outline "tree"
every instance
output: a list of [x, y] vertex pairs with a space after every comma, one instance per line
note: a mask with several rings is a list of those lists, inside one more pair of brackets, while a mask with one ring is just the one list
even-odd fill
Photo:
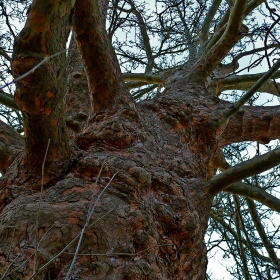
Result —
[[[278, 96], [279, 58], [278, 24], [279, 20], [278, 8], [272, 3], [260, 0], [210, 1], [160, 1], [150, 4], [143, 1], [123, 0], [104, 1], [34, 0], [27, 11], [19, 1], [1, 1], [2, 18], [14, 35], [13, 55], [9, 55], [9, 35], [1, 37], [2, 81], [7, 84], [1, 91], [2, 112], [10, 126], [1, 121], [0, 150], [2, 180], [1, 185], [1, 279], [206, 279], [207, 251], [204, 239], [208, 228], [208, 236], [220, 232], [222, 239], [227, 243], [236, 262], [236, 270], [231, 273], [238, 279], [275, 279], [280, 271], [280, 263], [277, 254], [278, 228], [271, 233], [262, 219], [271, 217], [267, 208], [279, 213], [280, 203], [275, 191], [279, 183], [278, 173], [260, 174], [280, 164], [280, 148], [276, 147], [262, 154], [259, 143], [264, 144], [279, 138], [279, 106], [255, 106], [254, 99], [256, 94], [264, 92]], [[17, 37], [12, 26], [9, 5], [16, 5], [18, 17], [23, 10], [27, 12], [25, 25]], [[257, 74], [242, 74], [238, 63], [249, 56], [252, 62], [244, 68], [249, 70], [267, 60], [269, 71]], [[244, 141], [254, 141], [258, 152], [254, 158], [246, 160], [244, 153], [250, 144]], [[13, 85], [6, 82], [8, 70], [7, 61], [11, 61], [11, 69], [16, 87], [13, 98], [6, 90], [13, 91]], [[234, 90], [227, 101], [223, 92], [230, 89], [247, 91], [241, 96]], [[256, 21], [256, 15], [267, 15], [263, 24]], [[255, 47], [256, 38], [263, 38], [264, 46]], [[65, 51], [71, 29], [72, 35], [69, 50]], [[219, 246], [215, 241], [211, 241], [208, 248]]]

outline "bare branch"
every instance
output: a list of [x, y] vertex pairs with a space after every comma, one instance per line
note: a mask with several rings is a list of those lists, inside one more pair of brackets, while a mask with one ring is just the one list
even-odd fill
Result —
[[[100, 110], [113, 112], [119, 109], [119, 105], [132, 107], [134, 103], [126, 88], [121, 76], [121, 72], [117, 58], [106, 31], [105, 26], [107, 7], [108, 1], [96, 1], [85, 0], [84, 2], [76, 1], [73, 27], [75, 40], [76, 40], [84, 62], [89, 84], [89, 88], [92, 99], [93, 114], [99, 112]], [[113, 105], [114, 110], [111, 109]]]
[[[36, 214], [36, 224], [35, 231], [36, 229], [35, 238], [35, 244], [34, 261], [33, 274], [35, 274], [37, 270], [38, 257], [39, 233], [39, 209]], [[42, 175], [41, 184], [40, 195], [39, 199], [38, 208], [40, 209], [41, 204], [42, 200], [44, 185], [44, 180], [45, 164], [49, 148], [50, 143], [50, 139], [48, 139], [48, 143], [42, 165]]]
[[259, 202], [273, 210], [280, 213], [280, 199], [268, 193], [264, 190], [258, 187], [251, 185], [239, 182], [238, 182], [231, 185], [227, 188], [224, 191], [229, 193], [238, 195], [255, 200]]
[[276, 253], [273, 248], [273, 244], [271, 244], [262, 225], [262, 223], [257, 211], [255, 204], [252, 200], [248, 199], [246, 199], [247, 204], [253, 221], [256, 228], [262, 241], [271, 260], [279, 274], [280, 274], [280, 260], [277, 256]]
[[179, 6], [179, 4], [176, 8], [180, 17], [181, 20], [184, 27], [184, 32], [186, 40], [186, 44], [188, 48], [189, 52], [189, 59], [194, 59], [197, 53], [196, 45], [193, 41], [193, 37], [192, 36], [189, 28], [187, 23], [186, 22], [181, 10]]
[[4, 92], [1, 88], [0, 91], [0, 103], [14, 110], [19, 110], [19, 108], [15, 102], [13, 96]]
[[[244, 14], [244, 18], [249, 14], [257, 7], [266, 1], [264, 0], [251, 0], [246, 7]], [[227, 11], [220, 21], [217, 27], [217, 30], [224, 27], [227, 23], [229, 16], [229, 11]]]
[[233, 58], [233, 62], [234, 61], [237, 63], [239, 59], [243, 58], [242, 57], [254, 54], [259, 53], [266, 50], [273, 48], [279, 48], [279, 44], [270, 44], [272, 45], [263, 46], [265, 47], [255, 48], [251, 50], [242, 52], [237, 55]]
[[[249, 277], [249, 273], [247, 263], [247, 254], [245, 253], [245, 249], [243, 244], [244, 243], [240, 242], [242, 238], [241, 232], [241, 228], [243, 225], [242, 220], [242, 216], [240, 212], [240, 205], [238, 197], [234, 195], [233, 198], [235, 209], [236, 214], [234, 216], [234, 220], [236, 229], [237, 237], [238, 237], [235, 241], [237, 245], [238, 252], [240, 256], [242, 263], [242, 264], [244, 271], [243, 271], [245, 279], [247, 280], [251, 279]], [[251, 247], [250, 244], [249, 240], [246, 238], [247, 239], [247, 243], [249, 248]]]
[[205, 44], [208, 40], [209, 32], [210, 25], [215, 15], [217, 10], [219, 7], [222, 0], [213, 0], [210, 8], [205, 18], [201, 29], [200, 38], [200, 48], [199, 52], [201, 52], [204, 50]]
[[212, 195], [215, 195], [221, 191], [225, 190], [229, 186], [232, 184], [255, 174], [263, 172], [279, 164], [280, 164], [280, 148], [279, 148], [272, 151], [243, 162], [232, 167], [226, 170], [222, 173], [217, 175], [211, 179], [206, 183], [206, 192]]
[[149, 37], [147, 32], [146, 25], [141, 14], [136, 8], [132, 0], [127, 0], [127, 2], [131, 5], [132, 9], [132, 13], [136, 16], [140, 30], [143, 41], [144, 48], [147, 56], [148, 61], [147, 64], [145, 71], [145, 73], [151, 73], [155, 64], [152, 49], [150, 43]]
[[210, 73], [215, 67], [225, 57], [228, 52], [236, 43], [240, 39], [242, 22], [244, 16], [244, 12], [247, 5], [247, 1], [243, 0], [236, 0], [234, 5], [231, 9], [229, 19], [225, 28], [224, 26], [225, 30], [221, 29], [222, 34], [218, 41], [215, 39], [213, 43], [208, 44], [207, 48], [203, 55], [203, 59], [199, 63], [203, 64], [201, 70]]
[[160, 75], [154, 74], [155, 75], [150, 74], [138, 73], [126, 73], [122, 75], [124, 81], [139, 82], [143, 82], [147, 84], [155, 84], [162, 85], [164, 84], [164, 80], [162, 76], [162, 75], [158, 74]]
[[[105, 192], [110, 185], [113, 179], [114, 179], [118, 172], [112, 176], [107, 184], [99, 194], [96, 199], [94, 203], [93, 202], [94, 197], [94, 193], [93, 193], [91, 201], [89, 205], [86, 222], [85, 223], [82, 229], [81, 233], [79, 237], [78, 244], [76, 248], [75, 254], [72, 260], [70, 267], [68, 271], [65, 279], [68, 280], [70, 276], [71, 272], [76, 260], [84, 234], [87, 229], [89, 225], [90, 220], [95, 210], [96, 206], [104, 192]], [[99, 176], [101, 175], [102, 169], [100, 169]], [[95, 186], [98, 184], [97, 178]]]
[[[258, 74], [250, 74], [238, 75], [234, 75], [224, 78], [215, 78], [211, 80], [208, 84], [208, 88], [209, 88], [218, 95], [223, 91], [226, 90], [249, 90], [262, 76], [266, 74], [267, 73], [260, 73]], [[270, 93], [274, 95], [279, 96], [279, 93], [277, 88], [275, 85], [274, 81], [268, 79], [268, 80], [263, 83], [258, 89], [257, 91]], [[280, 77], [280, 71], [277, 71], [272, 77], [276, 79]]]
[[[69, 166], [71, 154], [66, 125], [65, 118], [65, 109], [64, 102], [66, 78], [65, 80], [66, 60], [65, 49], [67, 40], [69, 35], [69, 20], [74, 1], [58, 1], [48, 0], [43, 2], [39, 1], [33, 1], [29, 11], [27, 20], [23, 29], [15, 41], [14, 48], [12, 66], [13, 75], [15, 79], [17, 87], [15, 95], [15, 101], [23, 113], [24, 123], [25, 142], [23, 160], [30, 170], [32, 167], [34, 176], [40, 177], [40, 167], [43, 161], [48, 140], [51, 139], [50, 147], [46, 163], [46, 173], [50, 179]], [[37, 24], [39, 18], [44, 19], [41, 24]], [[51, 61], [45, 62], [52, 56]], [[58, 8], [62, 5], [63, 9]], [[35, 67], [35, 71], [31, 70]]]
[[240, 109], [253, 95], [253, 94], [257, 92], [264, 83], [272, 77], [275, 72], [279, 69], [280, 65], [280, 59], [260, 78], [247, 92], [247, 93], [242, 96], [242, 98], [228, 110], [226, 110], [223, 114], [224, 117], [228, 118], [240, 110]]
[[[222, 225], [223, 228], [233, 236], [235, 240], [239, 238], [238, 237], [236, 230], [235, 232], [230, 225], [226, 223], [224, 219], [223, 218], [216, 215], [212, 212], [211, 211], [210, 216], [211, 218], [217, 222]], [[255, 256], [256, 256], [262, 260], [268, 262], [270, 262], [270, 258], [266, 257], [262, 255], [256, 250], [253, 247], [253, 252]], [[240, 238], [242, 239], [239, 241], [248, 246], [248, 241], [242, 238]]]
[[[63, 249], [46, 263], [40, 267], [36, 273], [37, 274], [34, 274], [27, 280], [30, 280], [35, 277], [38, 273], [44, 269], [48, 266], [57, 258], [73, 245], [78, 238], [80, 237], [81, 233], [80, 233], [70, 241]], [[87, 227], [90, 228], [101, 220], [112, 212], [117, 207], [113, 207], [115, 208], [111, 209], [108, 211], [103, 215], [97, 219]]]
[[7, 13], [6, 9], [3, 3], [1, 1], [0, 7], [1, 5], [3, 15], [5, 16], [5, 21], [8, 28], [10, 32], [14, 38], [14, 39], [16, 38], [16, 34], [15, 34], [13, 29], [10, 23], [9, 16]]
[[11, 61], [11, 57], [0, 47], [0, 55], [2, 56], [9, 61]]
[[[241, 110], [234, 115], [230, 117], [227, 124], [222, 133], [219, 137], [219, 146], [222, 147], [236, 142], [247, 141], [257, 141], [262, 144], [269, 143], [270, 140], [278, 139], [280, 134], [280, 129], [279, 125], [280, 117], [280, 106], [244, 106]], [[232, 103], [225, 101], [226, 107], [230, 107]]]

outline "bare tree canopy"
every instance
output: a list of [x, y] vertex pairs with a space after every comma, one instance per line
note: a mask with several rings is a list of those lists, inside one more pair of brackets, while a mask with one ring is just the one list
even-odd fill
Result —
[[280, 117], [279, 92], [280, 64], [279, 53], [280, 10], [279, 1], [265, 0], [162, 0], [151, 1], [129, 0], [8, 0], [0, 0], [0, 86], [0, 171], [2, 175], [0, 183], [0, 279], [182, 279], [191, 280], [216, 279], [220, 273], [207, 268], [207, 262], [219, 252], [224, 266], [233, 279], [280, 279], [279, 241], [280, 237], [279, 211]]

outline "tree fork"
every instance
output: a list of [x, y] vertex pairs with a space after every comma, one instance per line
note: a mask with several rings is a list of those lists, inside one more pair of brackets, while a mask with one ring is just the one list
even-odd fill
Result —
[[74, 36], [83, 59], [88, 81], [89, 93], [91, 100], [91, 117], [86, 128], [83, 131], [78, 140], [79, 146], [85, 150], [94, 142], [102, 142], [120, 148], [128, 147], [134, 145], [142, 136], [141, 126], [139, 116], [135, 106], [135, 102], [131, 96], [123, 80], [120, 67], [114, 50], [109, 39], [105, 28], [107, 8], [109, 1], [86, 0], [76, 2], [74, 13], [73, 28]]
[[109, 111], [113, 109], [113, 113], [121, 107], [119, 106], [135, 109], [133, 100], [125, 86], [119, 65], [116, 55], [107, 35], [105, 24], [108, 1], [102, 1], [102, 4], [96, 0], [92, 1], [87, 0], [83, 1], [76, 1], [73, 25], [74, 35], [83, 58], [88, 79], [91, 100], [92, 102], [93, 114], [104, 110]]

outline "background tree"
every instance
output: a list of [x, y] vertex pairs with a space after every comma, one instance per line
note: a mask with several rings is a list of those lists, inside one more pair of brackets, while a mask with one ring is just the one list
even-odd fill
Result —
[[[3, 86], [0, 93], [1, 111], [0, 156], [1, 180], [1, 242], [0, 247], [2, 279], [142, 279], [205, 279], [208, 255], [217, 247], [224, 251], [224, 259], [232, 256], [236, 263], [228, 268], [235, 279], [275, 279], [279, 277], [280, 265], [278, 256], [279, 224], [273, 220], [280, 207], [278, 197], [280, 152], [277, 142], [269, 142], [279, 138], [279, 106], [264, 106], [268, 95], [273, 102], [279, 94], [278, 78], [279, 74], [279, 11], [275, 1], [245, 0], [225, 1], [160, 1], [150, 2], [126, 0], [104, 1], [35, 0], [31, 1], [1, 1], [1, 28], [6, 31], [1, 35], [1, 78]], [[19, 35], [14, 20], [26, 22]], [[259, 65], [267, 65], [268, 71], [252, 72]], [[65, 51], [71, 30], [72, 34], [69, 49]], [[10, 83], [10, 73], [14, 75], [14, 83]], [[206, 231], [207, 247], [203, 244]]]

